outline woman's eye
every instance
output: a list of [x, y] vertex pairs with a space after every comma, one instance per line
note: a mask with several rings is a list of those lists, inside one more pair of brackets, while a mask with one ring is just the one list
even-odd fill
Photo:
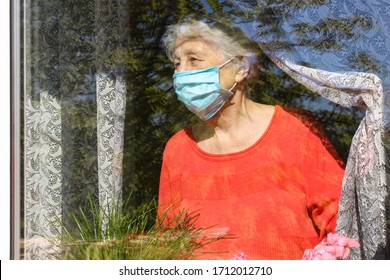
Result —
[[180, 62], [175, 62], [174, 65], [175, 70], [176, 69], [180, 66]]

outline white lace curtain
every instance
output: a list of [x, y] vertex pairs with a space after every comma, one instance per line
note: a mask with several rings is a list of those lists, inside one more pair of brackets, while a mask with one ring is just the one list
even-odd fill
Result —
[[[327, 1], [300, 1], [288, 0], [282, 1], [246, 0], [233, 2], [246, 12], [247, 17], [253, 21], [252, 33], [261, 48], [275, 64], [294, 79], [312, 91], [336, 103], [347, 107], [356, 106], [365, 107], [365, 115], [353, 138], [349, 153], [343, 185], [336, 231], [346, 236], [359, 240], [362, 246], [351, 254], [351, 259], [390, 259], [390, 212], [389, 181], [390, 81], [389, 73], [390, 69], [390, 19], [390, 0], [366, 1], [331, 0]], [[270, 25], [276, 27], [271, 30]], [[366, 57], [366, 64], [362, 63]], [[267, 17], [272, 19], [267, 22]]]
[[25, 16], [24, 31], [26, 60], [25, 66], [25, 153], [24, 178], [25, 182], [24, 197], [24, 259], [52, 259], [60, 247], [58, 236], [62, 233], [62, 226], [70, 222], [70, 212], [78, 208], [89, 195], [97, 197], [99, 205], [104, 209], [121, 202], [122, 191], [122, 168], [123, 134], [126, 93], [123, 67], [117, 62], [111, 61], [110, 56], [121, 48], [126, 40], [126, 1], [105, 0], [85, 1], [70, 3], [63, 1], [42, 1], [37, 0], [24, 2]]

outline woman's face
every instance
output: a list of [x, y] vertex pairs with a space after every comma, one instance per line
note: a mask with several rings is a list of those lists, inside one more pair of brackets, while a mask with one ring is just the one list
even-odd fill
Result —
[[[183, 71], [194, 70], [198, 70], [221, 65], [226, 61], [219, 52], [208, 46], [204, 40], [200, 39], [186, 39], [188, 40], [179, 41], [175, 50], [173, 57], [173, 61], [175, 69], [175, 73]], [[230, 63], [219, 69], [220, 75], [220, 83], [223, 88], [230, 89], [234, 85], [235, 81], [235, 76], [237, 69]]]

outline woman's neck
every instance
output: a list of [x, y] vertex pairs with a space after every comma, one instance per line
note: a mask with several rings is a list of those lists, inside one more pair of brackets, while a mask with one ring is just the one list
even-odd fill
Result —
[[214, 117], [207, 121], [206, 120], [207, 125], [215, 130], [224, 130], [235, 129], [235, 126], [239, 126], [241, 121], [251, 121], [251, 116], [255, 110], [255, 104], [251, 99], [247, 98], [245, 94], [239, 90], [237, 90], [230, 100], [229, 99], [221, 109]]
[[267, 128], [272, 117], [274, 108], [272, 106], [256, 103], [236, 92], [233, 98], [223, 108], [217, 115], [210, 120], [193, 128], [193, 134], [200, 148], [211, 153], [223, 153], [236, 152], [247, 148], [258, 140]]

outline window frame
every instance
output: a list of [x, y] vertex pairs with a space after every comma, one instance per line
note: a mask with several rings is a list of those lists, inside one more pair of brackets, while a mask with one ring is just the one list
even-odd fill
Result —
[[23, 1], [11, 1], [10, 8], [10, 39], [11, 37], [10, 64], [11, 73], [10, 82], [10, 101], [11, 105], [10, 124], [10, 167], [11, 171], [10, 186], [10, 192], [8, 197], [10, 198], [9, 216], [8, 230], [9, 236], [8, 249], [8, 254], [10, 259], [17, 260], [21, 259], [20, 249], [21, 237], [20, 231], [21, 211], [21, 164], [21, 127], [22, 123], [21, 114], [21, 101], [22, 95], [21, 80], [21, 75], [22, 71], [21, 66], [21, 44], [22, 16], [21, 7]]

